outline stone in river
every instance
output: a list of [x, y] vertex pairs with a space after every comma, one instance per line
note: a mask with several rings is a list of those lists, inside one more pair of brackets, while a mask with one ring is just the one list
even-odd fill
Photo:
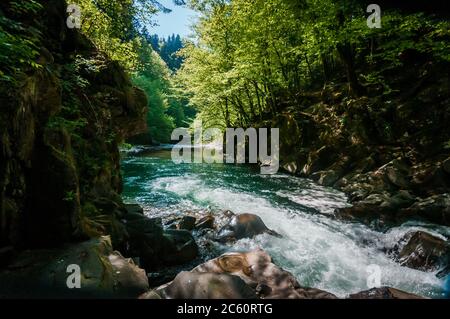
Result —
[[274, 236], [281, 237], [279, 234], [272, 230], [267, 227], [259, 216], [252, 214], [243, 214], [235, 215], [233, 214], [226, 225], [221, 228], [218, 233], [217, 238], [218, 241], [224, 242], [246, 238], [252, 238], [255, 236], [262, 234], [267, 233]]

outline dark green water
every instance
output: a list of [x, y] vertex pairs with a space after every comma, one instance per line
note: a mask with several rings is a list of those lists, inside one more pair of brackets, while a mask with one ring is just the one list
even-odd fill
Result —
[[437, 298], [443, 298], [442, 281], [437, 278], [434, 273], [427, 273], [403, 267], [387, 257], [381, 248], [392, 247], [407, 231], [424, 229], [438, 236], [443, 233], [450, 233], [449, 229], [444, 227], [438, 228], [427, 225], [411, 223], [392, 229], [385, 233], [374, 231], [363, 225], [338, 221], [329, 217], [335, 208], [347, 205], [345, 196], [335, 190], [318, 186], [308, 180], [284, 174], [268, 175], [260, 175], [259, 170], [243, 165], [207, 164], [176, 164], [172, 162], [169, 149], [152, 149], [135, 156], [131, 151], [123, 159], [122, 166], [124, 177], [124, 196], [127, 201], [142, 204], [148, 216], [160, 216], [192, 210], [209, 209], [228, 209], [236, 213], [254, 213], [260, 216], [268, 226], [285, 236], [280, 239], [265, 235], [239, 241], [226, 249], [233, 250], [248, 250], [260, 247], [269, 252], [277, 263], [294, 274], [302, 285], [320, 288], [342, 296], [369, 288], [373, 265], [379, 269], [381, 284], [394, 287], [422, 295]]

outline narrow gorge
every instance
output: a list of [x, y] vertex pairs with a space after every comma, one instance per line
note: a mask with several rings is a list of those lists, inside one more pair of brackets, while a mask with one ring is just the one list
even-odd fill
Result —
[[[4, 0], [0, 4], [0, 299], [52, 298], [213, 299], [441, 299], [450, 297], [450, 30], [447, 12], [419, 5], [380, 2], [383, 12], [381, 28], [368, 28], [365, 1], [345, 0], [341, 6], [335, 1], [307, 0], [243, 1], [174, 1], [198, 14], [191, 38], [172, 35], [166, 41], [150, 34], [154, 12], [171, 12], [157, 1], [126, 1]], [[171, 156], [174, 128], [181, 127], [194, 131], [201, 122], [205, 128], [227, 129], [278, 128], [280, 169], [276, 174], [260, 175], [261, 162], [248, 164], [201, 163], [176, 163]], [[82, 14], [79, 22], [74, 15], [79, 8]]]

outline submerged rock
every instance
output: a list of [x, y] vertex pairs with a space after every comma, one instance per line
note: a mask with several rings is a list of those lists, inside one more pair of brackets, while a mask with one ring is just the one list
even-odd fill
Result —
[[267, 227], [259, 216], [252, 214], [241, 214], [237, 215], [233, 214], [225, 226], [220, 229], [217, 235], [217, 241], [224, 242], [242, 239], [245, 238], [252, 238], [255, 236], [265, 233], [275, 236], [280, 237], [280, 235]]

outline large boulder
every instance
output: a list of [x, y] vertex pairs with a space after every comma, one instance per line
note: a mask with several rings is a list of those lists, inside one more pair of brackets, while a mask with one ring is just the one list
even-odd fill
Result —
[[450, 249], [450, 244], [445, 240], [422, 231], [417, 231], [406, 234], [402, 240], [405, 243], [398, 253], [397, 258], [402, 265], [412, 268], [424, 271], [435, 271], [439, 269], [449, 267]]
[[228, 222], [219, 231], [217, 235], [217, 241], [224, 242], [246, 238], [252, 238], [255, 236], [262, 234], [267, 233], [274, 236], [281, 236], [274, 231], [267, 227], [259, 216], [252, 214], [237, 214], [239, 215], [232, 214]]
[[198, 248], [196, 243], [189, 231], [183, 230], [163, 230], [162, 221], [160, 218], [149, 218], [138, 213], [128, 213], [123, 220], [130, 237], [129, 242], [129, 255], [140, 257], [143, 267], [148, 271], [156, 269], [163, 266], [181, 264], [188, 262], [196, 258], [198, 254]]
[[179, 273], [172, 282], [162, 289], [145, 294], [140, 298], [147, 299], [157, 299], [161, 298], [168, 299], [256, 299], [257, 296], [254, 290], [249, 286], [239, 277], [234, 275], [226, 274], [188, 272], [184, 271]]
[[[144, 297], [157, 296], [164, 298], [172, 296], [179, 296], [190, 298], [189, 296], [237, 296], [256, 297], [274, 299], [274, 298], [281, 299], [293, 298], [298, 299], [333, 299], [337, 297], [332, 294], [318, 289], [303, 287], [299, 284], [293, 275], [272, 263], [271, 257], [265, 252], [261, 250], [257, 250], [247, 253], [228, 253], [207, 262], [196, 267], [189, 273], [183, 273], [172, 282], [167, 285], [162, 286]], [[193, 287], [189, 283], [189, 279], [198, 284], [204, 291], [195, 291]], [[230, 287], [226, 287], [225, 283], [229, 283]], [[246, 287], [251, 287], [252, 292]], [[235, 279], [236, 276], [240, 280]], [[217, 289], [221, 291], [213, 291]]]
[[[67, 245], [61, 248], [53, 249], [27, 250], [17, 255], [0, 273], [0, 298], [135, 298], [149, 289], [149, 285], [145, 271], [139, 268], [129, 259], [125, 259], [120, 253], [113, 251], [109, 237], [105, 236], [76, 244]], [[77, 288], [76, 269], [79, 269], [80, 288]]]
[[274, 264], [270, 256], [262, 250], [256, 250], [246, 253], [228, 253], [198, 266], [192, 270], [193, 272], [212, 273], [221, 273], [237, 275], [245, 281], [249, 286], [254, 287], [261, 297], [272, 299], [332, 299], [337, 298], [332, 294], [318, 289], [303, 287], [299, 284], [293, 275]]

